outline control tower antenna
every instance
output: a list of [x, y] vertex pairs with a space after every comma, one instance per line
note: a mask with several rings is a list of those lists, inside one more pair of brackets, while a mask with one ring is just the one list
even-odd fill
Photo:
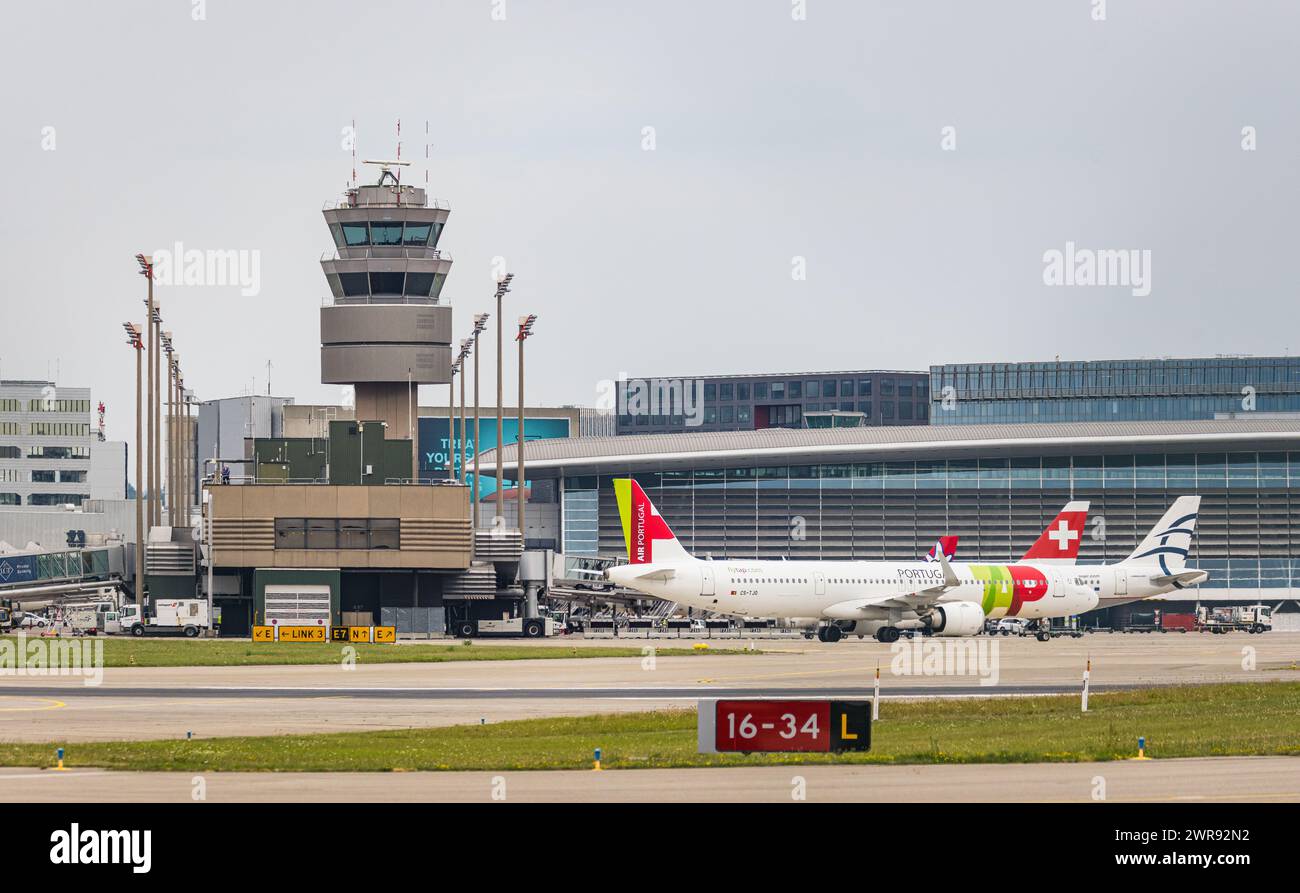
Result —
[[356, 188], [357, 184], [356, 159], [356, 149], [357, 139], [355, 119], [351, 120], [351, 132], [352, 142], [351, 147], [352, 169], [352, 178], [350, 188]]
[[426, 118], [425, 125], [425, 165], [424, 178], [426, 191], [427, 191], [429, 180], [429, 123]]

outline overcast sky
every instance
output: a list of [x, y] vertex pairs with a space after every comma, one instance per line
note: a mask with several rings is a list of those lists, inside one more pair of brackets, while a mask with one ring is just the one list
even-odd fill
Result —
[[[164, 314], [200, 399], [264, 391], [270, 359], [273, 391], [306, 402], [338, 402], [339, 388], [319, 384], [319, 303], [328, 292], [318, 259], [332, 245], [319, 210], [345, 189], [352, 167], [343, 129], [356, 119], [359, 157], [391, 157], [400, 117], [409, 182], [424, 183], [424, 121], [431, 130], [430, 192], [453, 206], [441, 245], [457, 259], [445, 289], [462, 334], [493, 294], [492, 259], [500, 255], [518, 278], [505, 315], [540, 314], [529, 356], [530, 402], [593, 404], [600, 380], [618, 376], [924, 367], [937, 362], [1287, 353], [1297, 347], [1296, 267], [1300, 6], [1291, 2], [1109, 1], [1099, 22], [1094, 0], [899, 2], [807, 0], [804, 21], [790, 0], [427, 0], [407, 3], [207, 1], [199, 21], [192, 0], [5, 3], [0, 161], [8, 179], [0, 229], [5, 261], [0, 375], [87, 386], [107, 404], [110, 439], [133, 434], [134, 369], [119, 323], [143, 318], [134, 254], [171, 246], [260, 253], [260, 293], [245, 297], [237, 287], [159, 287]], [[1076, 247], [1150, 252], [1150, 288], [1045, 285], [1044, 252]], [[422, 403], [442, 403], [446, 387], [424, 387]]]

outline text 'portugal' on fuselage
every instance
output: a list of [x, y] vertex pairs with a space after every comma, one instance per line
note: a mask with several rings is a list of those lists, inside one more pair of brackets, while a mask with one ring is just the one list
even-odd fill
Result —
[[937, 561], [897, 562], [860, 561], [698, 560], [686, 552], [638, 484], [629, 478], [614, 481], [630, 562], [606, 571], [611, 582], [669, 601], [725, 615], [828, 620], [840, 630], [876, 635], [882, 641], [896, 641], [900, 630], [918, 629], [945, 636], [974, 635], [983, 629], [985, 619], [1007, 617], [1042, 620], [1079, 614], [1092, 609], [1147, 598], [1205, 580], [1204, 571], [1183, 570], [1199, 506], [1199, 496], [1181, 496], [1130, 557], [1115, 565], [1074, 566], [1087, 512], [1087, 503], [1070, 502], [1019, 563], [950, 562], [941, 553]]

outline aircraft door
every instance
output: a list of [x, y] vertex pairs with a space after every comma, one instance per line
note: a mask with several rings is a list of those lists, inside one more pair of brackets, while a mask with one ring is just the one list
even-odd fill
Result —
[[1120, 569], [1116, 569], [1112, 571], [1114, 583], [1113, 586], [1114, 595], [1119, 596], [1127, 595], [1127, 571]]
[[700, 563], [702, 576], [701, 585], [701, 595], [711, 596], [715, 593], [714, 573], [712, 563], [708, 561]]
[[826, 591], [826, 580], [824, 574], [820, 572], [814, 572], [815, 590], [815, 595], [824, 595]]

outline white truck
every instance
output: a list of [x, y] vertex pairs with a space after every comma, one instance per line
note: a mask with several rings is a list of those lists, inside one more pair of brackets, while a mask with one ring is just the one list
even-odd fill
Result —
[[118, 614], [111, 604], [106, 603], [99, 605], [90, 604], [70, 606], [62, 611], [63, 622], [69, 627], [73, 634], [82, 635], [113, 634], [122, 632]]
[[201, 632], [210, 628], [211, 623], [206, 600], [198, 599], [165, 599], [154, 602], [152, 616], [146, 617], [142, 615], [139, 605], [126, 605], [121, 609], [119, 621], [121, 630], [137, 637], [179, 635], [191, 638], [197, 637]]

